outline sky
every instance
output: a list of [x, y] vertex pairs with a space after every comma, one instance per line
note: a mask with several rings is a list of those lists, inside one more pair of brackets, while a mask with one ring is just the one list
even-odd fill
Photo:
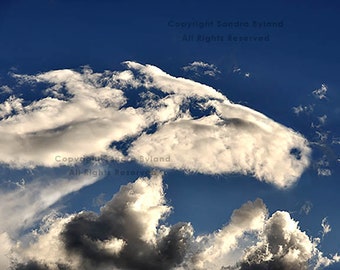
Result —
[[340, 159], [340, 98], [339, 19], [340, 4], [330, 1], [275, 1], [171, 1], [167, 2], [145, 1], [42, 0], [22, 1], [13, 0], [0, 2], [0, 240], [0, 268], [20, 270], [107, 269], [135, 270], [252, 269], [340, 269], [339, 169]]

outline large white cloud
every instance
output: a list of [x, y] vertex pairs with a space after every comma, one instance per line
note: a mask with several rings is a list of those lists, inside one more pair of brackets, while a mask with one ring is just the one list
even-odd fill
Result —
[[[0, 162], [16, 168], [42, 166], [55, 167], [65, 164], [72, 165], [89, 156], [100, 157], [122, 161], [133, 159], [147, 166], [183, 170], [210, 174], [229, 173], [250, 174], [261, 180], [273, 183], [279, 187], [286, 187], [291, 185], [298, 179], [309, 164], [310, 147], [303, 136], [251, 109], [231, 102], [221, 93], [213, 88], [188, 79], [174, 77], [151, 65], [143, 65], [132, 61], [124, 63], [127, 69], [122, 71], [95, 73], [87, 66], [80, 72], [66, 69], [52, 71], [35, 75], [13, 75], [22, 84], [29, 83], [31, 87], [41, 84], [45, 87], [44, 93], [48, 96], [27, 104], [23, 99], [12, 96], [0, 106], [0, 146], [2, 150], [0, 154]], [[128, 139], [135, 142], [127, 145], [128, 155], [111, 143], [121, 143]], [[161, 157], [167, 158], [167, 162], [158, 162]]]
[[234, 212], [226, 225], [216, 232], [198, 236], [194, 234], [194, 229], [190, 223], [182, 222], [169, 226], [165, 220], [173, 209], [166, 201], [161, 172], [154, 172], [150, 178], [138, 178], [135, 182], [122, 186], [117, 194], [102, 207], [99, 214], [87, 211], [65, 216], [48, 215], [40, 227], [17, 242], [12, 242], [6, 233], [0, 234], [4, 254], [0, 257], [1, 269], [6, 269], [10, 264], [13, 269], [66, 269], [73, 270], [82, 269], [86, 270], [95, 269], [102, 270], [106, 269], [191, 270], [208, 269], [212, 270], [229, 269], [285, 269], [320, 269], [339, 260], [339, 256], [325, 257], [318, 248], [321, 239], [313, 239], [300, 229], [297, 222], [285, 211], [278, 211], [269, 216], [266, 207], [261, 199], [246, 203]]
[[[220, 115], [216, 114], [198, 119], [192, 119], [186, 116], [165, 124], [154, 134], [144, 134], [135, 141], [129, 151], [131, 156], [147, 165], [163, 168], [170, 168], [210, 174], [233, 173], [251, 174], [262, 180], [273, 183], [279, 187], [288, 187], [297, 180], [308, 165], [310, 150], [305, 139], [293, 131], [278, 124], [262, 115], [240, 105], [228, 104], [218, 104], [217, 108], [222, 110]], [[296, 150], [298, 156], [293, 154]]]

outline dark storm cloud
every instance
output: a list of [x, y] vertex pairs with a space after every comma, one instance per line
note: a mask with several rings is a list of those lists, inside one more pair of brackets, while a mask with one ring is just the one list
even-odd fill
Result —
[[[11, 269], [20, 270], [50, 270], [50, 269], [46, 264], [42, 264], [35, 261], [30, 261], [26, 263], [21, 263], [15, 266], [16, 267]], [[53, 269], [57, 270], [72, 270], [67, 266], [62, 264], [59, 264], [55, 267], [58, 267]]]
[[[122, 188], [116, 196], [102, 208], [99, 215], [89, 212], [83, 212], [76, 215], [65, 227], [61, 234], [61, 238], [68, 252], [80, 258], [83, 269], [95, 269], [108, 265], [115, 266], [121, 269], [156, 270], [171, 269], [182, 262], [186, 253], [188, 243], [191, 236], [191, 226], [186, 223], [179, 223], [171, 227], [164, 236], [157, 239], [142, 239], [146, 232], [145, 222], [148, 217], [142, 216], [140, 212], [136, 211], [133, 206], [138, 198], [130, 194], [141, 196], [143, 192], [147, 192], [147, 188], [142, 185], [138, 187], [131, 185]], [[111, 252], [107, 249], [103, 249], [101, 243], [106, 243], [113, 239], [122, 239], [124, 243], [119, 251], [115, 252]], [[159, 207], [155, 214], [159, 216], [167, 209], [162, 207], [162, 198], [155, 201], [158, 205], [149, 206], [152, 208]], [[150, 196], [156, 195], [154, 194], [148, 194]], [[150, 190], [151, 193], [155, 191]]]

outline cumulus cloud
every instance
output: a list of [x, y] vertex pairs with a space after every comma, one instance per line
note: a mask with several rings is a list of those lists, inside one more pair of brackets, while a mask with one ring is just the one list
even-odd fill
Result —
[[237, 262], [237, 255], [232, 253], [241, 246], [246, 232], [252, 233], [261, 231], [268, 214], [266, 207], [261, 199], [258, 199], [253, 202], [246, 202], [241, 208], [234, 211], [231, 217], [229, 224], [224, 227], [220, 230], [210, 235], [201, 236], [196, 239], [197, 247], [198, 252], [191, 258], [192, 265], [190, 265], [189, 269], [220, 269], [227, 261], [230, 266]]
[[244, 260], [241, 264], [241, 270], [250, 269], [281, 269], [286, 270], [301, 269], [309, 269], [308, 264], [309, 260], [312, 258], [315, 247], [306, 234], [300, 230], [297, 224], [290, 216], [287, 212], [278, 211], [273, 214], [271, 218], [267, 220], [265, 227], [261, 236], [262, 240], [248, 250], [245, 255]]
[[279, 211], [270, 216], [266, 207], [261, 199], [246, 203], [234, 212], [226, 225], [214, 233], [203, 235], [195, 235], [193, 226], [187, 222], [182, 222], [172, 225], [166, 224], [166, 219], [173, 209], [166, 201], [161, 172], [154, 172], [150, 178], [144, 177], [121, 187], [119, 191], [101, 208], [100, 213], [85, 211], [65, 216], [51, 215], [44, 218], [42, 225], [27, 237], [31, 241], [13, 243], [5, 234], [0, 235], [3, 243], [2, 250], [8, 260], [0, 259], [2, 270], [8, 264], [14, 269], [42, 269], [46, 270], [65, 269], [71, 270], [82, 269], [86, 270], [95, 269], [101, 270], [112, 269], [139, 269], [176, 270], [209, 269], [213, 270], [226, 269], [305, 269], [308, 265], [317, 270], [319, 266], [330, 265], [338, 259], [337, 255], [330, 258], [324, 256], [318, 249], [319, 239], [313, 240], [300, 230], [297, 222], [293, 220], [287, 212]]
[[[134, 182], [121, 187], [120, 191], [101, 209], [99, 214], [84, 211], [64, 218], [52, 218], [46, 221], [43, 229], [37, 232], [35, 236], [35, 241], [28, 246], [18, 249], [17, 253], [21, 254], [16, 269], [34, 264], [48, 267], [45, 269], [57, 269], [61, 264], [70, 269], [126, 269], [169, 269], [183, 261], [183, 256], [187, 249], [187, 245], [193, 233], [193, 229], [189, 223], [179, 223], [169, 227], [164, 225], [160, 226], [160, 222], [170, 213], [171, 207], [166, 204], [163, 187], [161, 173], [155, 172], [150, 179], [146, 178], [139, 178]], [[51, 246], [47, 251], [46, 246]]]
[[[95, 73], [87, 66], [80, 72], [68, 69], [52, 71], [35, 75], [13, 75], [21, 84], [42, 85], [47, 96], [27, 104], [23, 99], [12, 96], [0, 105], [0, 144], [2, 151], [0, 155], [0, 162], [15, 168], [42, 166], [53, 167], [76, 164], [88, 157], [92, 157], [122, 161], [133, 160], [152, 167], [169, 168], [210, 174], [223, 173], [235, 173], [248, 174], [281, 187], [290, 186], [298, 179], [309, 164], [310, 149], [306, 140], [301, 135], [254, 110], [231, 102], [220, 92], [209, 86], [183, 78], [174, 77], [154, 66], [128, 61], [124, 63], [126, 71], [105, 71], [101, 73]], [[170, 162], [149, 162], [151, 156], [159, 159], [165, 155], [170, 158]], [[206, 63], [194, 62], [193, 67], [211, 67]], [[121, 149], [118, 144], [128, 142], [125, 149]], [[207, 154], [202, 156], [202, 151]]]

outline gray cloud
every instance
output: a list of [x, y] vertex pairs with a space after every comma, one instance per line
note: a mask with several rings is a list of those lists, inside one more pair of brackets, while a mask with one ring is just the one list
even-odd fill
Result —
[[[46, 264], [42, 264], [38, 262], [34, 261], [28, 261], [30, 262], [22, 263], [21, 263], [15, 266], [15, 270], [50, 270], [50, 269]], [[59, 264], [55, 266], [53, 270], [71, 270], [68, 266], [61, 264]]]
[[[155, 231], [150, 230], [149, 226], [153, 223], [156, 228], [160, 219], [171, 209], [165, 205], [165, 202], [161, 195], [163, 191], [158, 187], [162, 183], [158, 181], [160, 176], [155, 177], [149, 180], [144, 180], [140, 179], [133, 185], [131, 184], [122, 188], [101, 210], [99, 215], [89, 212], [84, 212], [77, 215], [67, 224], [61, 234], [66, 250], [79, 256], [84, 259], [82, 263], [82, 269], [91, 269], [105, 265], [114, 265], [119, 268], [126, 269], [156, 269], [171, 269], [177, 264], [181, 263], [187, 249], [187, 243], [190, 237], [190, 225], [186, 223], [179, 223], [170, 227], [166, 235], [158, 240], [155, 236]], [[104, 243], [113, 239], [120, 239], [125, 242], [116, 253], [103, 249], [99, 243]], [[139, 208], [138, 204], [142, 203], [139, 196], [145, 196], [147, 202], [150, 196], [160, 197], [152, 202], [145, 203], [146, 208]]]
[[298, 223], [292, 219], [288, 213], [283, 211], [278, 211], [269, 217], [267, 208], [261, 199], [246, 203], [234, 211], [227, 225], [213, 233], [195, 236], [193, 228], [190, 223], [182, 222], [172, 225], [167, 225], [165, 220], [172, 211], [165, 198], [162, 180], [162, 173], [156, 172], [149, 178], [138, 178], [135, 182], [122, 186], [119, 191], [101, 208], [99, 213], [84, 211], [63, 217], [51, 217], [31, 236], [27, 235], [28, 239], [27, 244], [17, 242], [11, 244], [5, 235], [0, 235], [1, 240], [8, 248], [0, 247], [7, 252], [11, 252], [12, 267], [17, 270], [37, 269], [52, 270], [76, 270], [80, 269], [89, 270], [110, 270], [114, 269], [127, 270], [203, 270], [236, 269], [240, 270], [249, 269], [306, 269], [313, 264], [317, 270], [322, 266], [329, 265], [340, 259], [339, 255], [328, 259], [317, 249], [318, 239], [312, 240], [298, 227]]
[[287, 212], [277, 211], [266, 223], [263, 232], [261, 236], [262, 240], [248, 250], [245, 256], [244, 262], [241, 263], [241, 270], [257, 269], [261, 270], [270, 269], [295, 270], [309, 269], [309, 263], [316, 251], [315, 246], [306, 234], [299, 229], [298, 223], [291, 219], [291, 218]]

